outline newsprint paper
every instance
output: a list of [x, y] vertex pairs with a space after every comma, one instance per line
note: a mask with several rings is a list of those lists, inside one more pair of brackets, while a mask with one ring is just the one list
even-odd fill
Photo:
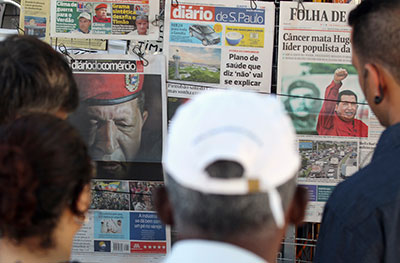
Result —
[[[369, 163], [376, 143], [383, 129], [369, 107], [359, 85], [357, 72], [351, 63], [351, 30], [347, 21], [349, 13], [355, 6], [351, 4], [345, 5], [322, 3], [303, 3], [304, 8], [296, 3], [286, 2], [281, 2], [280, 9], [277, 92], [292, 120], [298, 136], [298, 146], [302, 159], [302, 166], [298, 176], [298, 183], [309, 190], [310, 203], [307, 210], [306, 221], [313, 222], [320, 222], [324, 206], [336, 185], [350, 176]], [[346, 107], [345, 114], [352, 117], [348, 120], [353, 124], [354, 128], [346, 130], [332, 124], [335, 120], [342, 118], [341, 108]], [[352, 103], [343, 100], [339, 102], [338, 93], [343, 90], [351, 92]], [[335, 72], [343, 78], [340, 84], [334, 83]]]
[[187, 0], [172, 4], [170, 0], [166, 2], [165, 21], [165, 34], [163, 51], [167, 58], [167, 66], [168, 96], [183, 98], [187, 98], [208, 88], [232, 88], [269, 93], [271, 80], [273, 45], [274, 23], [274, 3], [257, 2], [257, 9], [251, 9], [250, 2], [236, 0], [226, 1]]
[[148, 39], [157, 40], [159, 36], [159, 28], [152, 23], [156, 18], [159, 13], [159, 3], [155, 0], [121, 0], [117, 1], [111, 0], [51, 0], [51, 18], [51, 35], [53, 37], [79, 38], [90, 39], [125, 39], [129, 40], [133, 39], [140, 40], [144, 40]]
[[94, 55], [75, 55], [70, 63], [79, 88], [81, 101], [78, 110], [68, 119], [78, 130], [87, 143], [89, 152], [96, 165], [97, 174], [92, 183], [92, 201], [88, 221], [77, 234], [74, 241], [72, 258], [81, 262], [116, 262], [120, 263], [137, 262], [160, 262], [170, 249], [170, 229], [162, 224], [155, 211], [152, 196], [156, 188], [164, 183], [161, 162], [163, 140], [166, 130], [165, 60], [162, 55], [146, 56], [147, 64], [130, 55]]

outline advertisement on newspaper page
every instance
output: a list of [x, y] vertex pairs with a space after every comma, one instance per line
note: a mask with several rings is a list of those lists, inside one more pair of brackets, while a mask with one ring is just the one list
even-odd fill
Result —
[[306, 221], [311, 222], [320, 222], [323, 209], [326, 202], [334, 188], [337, 184], [351, 176], [360, 169], [360, 158], [359, 158], [361, 147], [359, 139], [343, 139], [337, 140], [333, 139], [305, 136], [299, 136], [299, 143], [298, 147], [301, 157], [301, 168], [298, 175], [298, 183], [306, 188], [309, 192], [309, 204], [306, 213]]
[[257, 7], [252, 9], [249, 2], [236, 0], [232, 1], [211, 1], [187, 0], [176, 5], [169, 0], [166, 4], [165, 19], [165, 35], [163, 51], [168, 61], [167, 67], [168, 95], [176, 97], [189, 97], [208, 88], [233, 88], [270, 93], [273, 47], [274, 21], [275, 7], [273, 3], [257, 2]]
[[[280, 12], [279, 51], [277, 87], [277, 93], [282, 95], [281, 98], [294, 123], [297, 133], [301, 134], [371, 138], [378, 137], [383, 129], [371, 124], [375, 122], [358, 82], [357, 70], [351, 65], [351, 50], [350, 37], [351, 29], [348, 25], [347, 17], [353, 5], [342, 5], [323, 3], [304, 3], [304, 8], [298, 7], [297, 3], [282, 2]], [[351, 119], [352, 126], [344, 122]], [[338, 99], [344, 101], [337, 104]]]
[[51, 14], [53, 18], [51, 22], [51, 37], [58, 37], [96, 39], [132, 39], [143, 40], [150, 39], [157, 40], [159, 35], [159, 28], [152, 23], [159, 13], [159, 5], [157, 1], [143, 0], [122, 0], [118, 1], [112, 0], [105, 0], [101, 1], [91, 0], [51, 0]]
[[49, 37], [50, 23], [49, 19], [50, 9], [50, 1], [44, 0], [21, 0], [20, 20], [19, 24], [21, 29], [23, 30], [25, 35], [32, 35], [37, 37], [49, 43]]
[[162, 180], [161, 155], [164, 135], [166, 131], [166, 113], [165, 68], [164, 57], [160, 55], [147, 56], [146, 65], [136, 57], [128, 55], [95, 55], [88, 55], [72, 56], [71, 65], [80, 94], [80, 106], [69, 118], [72, 124], [77, 128], [88, 145], [89, 152], [92, 158], [97, 164], [97, 178], [105, 179], [152, 180]]
[[72, 258], [81, 262], [118, 262], [122, 263], [135, 262], [139, 263], [150, 262], [161, 262], [171, 247], [170, 236], [170, 230], [162, 224], [155, 211], [152, 196], [155, 189], [164, 183], [161, 181], [135, 181], [113, 180], [93, 180], [92, 185], [92, 201], [87, 221], [82, 228], [76, 235], [74, 240]]

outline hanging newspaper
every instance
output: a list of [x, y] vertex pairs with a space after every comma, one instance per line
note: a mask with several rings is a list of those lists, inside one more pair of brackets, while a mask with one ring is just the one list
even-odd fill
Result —
[[159, 6], [158, 1], [152, 0], [122, 0], [118, 1], [112, 0], [51, 0], [51, 16], [55, 18], [51, 20], [51, 37], [58, 37], [79, 38], [92, 39], [134, 39], [141, 40], [150, 39], [157, 40], [159, 35], [159, 28], [151, 22], [155, 19], [159, 12]]
[[169, 0], [166, 4], [165, 19], [165, 35], [163, 51], [168, 60], [168, 95], [176, 97], [188, 97], [208, 88], [233, 88], [263, 92], [270, 92], [273, 47], [274, 17], [275, 8], [273, 3], [257, 2], [255, 10], [250, 7], [250, 2], [237, 0], [233, 1], [224, 1], [220, 0], [212, 1], [187, 0], [176, 5]]
[[87, 143], [89, 152], [97, 167], [97, 174], [92, 186], [92, 203], [88, 222], [76, 235], [73, 251], [73, 258], [82, 262], [160, 262], [170, 248], [170, 230], [162, 225], [155, 212], [152, 200], [153, 190], [164, 182], [161, 166], [162, 145], [166, 124], [165, 65], [163, 56], [148, 56], [145, 65], [134, 56], [124, 55], [94, 55], [74, 56], [71, 65], [79, 89], [81, 102], [77, 111], [70, 117], [70, 121], [79, 131]]
[[291, 118], [299, 138], [299, 150], [302, 157], [302, 167], [299, 173], [298, 182], [309, 190], [310, 198], [306, 220], [313, 222], [320, 222], [325, 203], [336, 185], [346, 179], [368, 163], [373, 149], [380, 134], [383, 130], [368, 105], [359, 84], [357, 70], [351, 65], [351, 29], [348, 25], [348, 15], [355, 5], [345, 5], [322, 3], [303, 3], [304, 7], [298, 3], [282, 2], [280, 9], [279, 56], [278, 63], [277, 92]]

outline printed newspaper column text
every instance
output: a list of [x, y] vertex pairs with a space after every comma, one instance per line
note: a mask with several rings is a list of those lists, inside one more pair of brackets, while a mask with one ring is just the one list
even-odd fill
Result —
[[263, 73], [261, 69], [261, 65], [257, 62], [259, 59], [258, 52], [256, 52], [252, 54], [240, 54], [230, 53], [228, 56], [228, 61], [226, 64], [226, 69], [223, 73], [224, 77], [229, 77], [224, 80], [224, 85], [231, 85], [249, 88], [253, 88], [261, 86], [261, 81], [256, 81], [263, 78]]
[[73, 31], [76, 27], [78, 21], [78, 17], [79, 13], [76, 9], [77, 7], [77, 3], [73, 2], [64, 2], [59, 1], [57, 2], [56, 15], [56, 32], [65, 33]]
[[112, 4], [112, 30], [113, 34], [126, 34], [134, 30], [135, 28], [135, 23], [136, 15], [135, 6], [131, 4]]

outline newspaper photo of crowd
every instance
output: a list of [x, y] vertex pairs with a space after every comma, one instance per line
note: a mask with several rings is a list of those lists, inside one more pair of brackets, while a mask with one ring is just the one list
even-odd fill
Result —
[[131, 194], [131, 200], [130, 198], [131, 206], [131, 210], [140, 211], [154, 211], [154, 206], [152, 198], [153, 193], [154, 189], [155, 189], [160, 186], [163, 185], [163, 182], [153, 182], [145, 181], [147, 182], [142, 181], [139, 181], [135, 182], [130, 182], [129, 186]]
[[119, 210], [129, 210], [129, 196], [128, 183], [121, 181], [110, 181], [112, 182], [104, 181], [94, 181], [92, 188], [92, 200], [91, 209], [96, 209]]

